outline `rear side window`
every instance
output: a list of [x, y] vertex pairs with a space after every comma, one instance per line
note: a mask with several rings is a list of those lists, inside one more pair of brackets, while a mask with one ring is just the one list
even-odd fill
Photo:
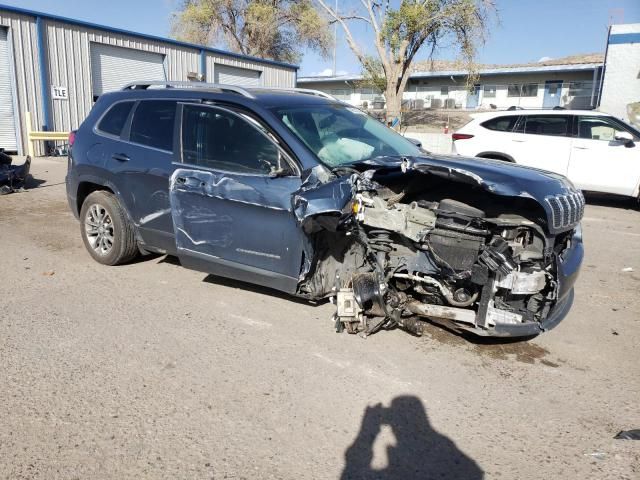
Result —
[[509, 132], [513, 131], [519, 117], [515, 115], [511, 116], [504, 116], [491, 119], [482, 123], [481, 125], [489, 130], [505, 132]]
[[120, 136], [130, 112], [135, 102], [127, 101], [129, 102], [121, 102], [113, 105], [103, 117], [98, 126], [98, 130], [105, 133], [117, 136]]
[[566, 136], [568, 131], [569, 117], [562, 115], [530, 115], [525, 117], [524, 134], [532, 134], [554, 136]]
[[130, 141], [133, 142], [167, 151], [173, 151], [173, 136], [176, 106], [176, 101], [150, 100], [146, 101], [141, 101], [135, 110], [131, 126], [130, 137]]

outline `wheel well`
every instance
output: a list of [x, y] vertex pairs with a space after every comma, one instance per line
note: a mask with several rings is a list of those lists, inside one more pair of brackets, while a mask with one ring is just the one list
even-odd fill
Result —
[[107, 191], [113, 194], [114, 192], [109, 188], [103, 185], [98, 184], [90, 182], [81, 182], [78, 187], [77, 196], [76, 195], [77, 209], [78, 213], [80, 213], [83, 204], [88, 195], [89, 195], [95, 191]]
[[484, 152], [477, 155], [475, 156], [482, 158], [492, 159], [515, 163], [513, 162], [515, 162], [513, 158], [508, 155], [497, 152]]

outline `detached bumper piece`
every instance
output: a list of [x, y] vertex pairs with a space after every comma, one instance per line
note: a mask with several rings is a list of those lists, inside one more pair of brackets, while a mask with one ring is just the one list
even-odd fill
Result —
[[11, 156], [7, 155], [4, 151], [0, 151], [0, 196], [22, 190], [28, 177], [31, 163], [31, 157], [27, 156], [25, 162], [21, 165], [13, 165]]

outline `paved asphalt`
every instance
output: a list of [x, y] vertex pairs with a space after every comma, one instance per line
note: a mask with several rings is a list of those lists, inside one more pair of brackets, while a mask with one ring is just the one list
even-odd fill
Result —
[[0, 478], [17, 479], [241, 479], [435, 478], [468, 479], [640, 479], [640, 441], [612, 439], [619, 431], [640, 427], [640, 288], [640, 212], [627, 202], [590, 198], [584, 223], [586, 257], [572, 312], [555, 330], [528, 342], [486, 344], [463, 338], [434, 327], [421, 339], [396, 329], [365, 339], [332, 331], [332, 304], [312, 305], [266, 290], [184, 269], [173, 258], [151, 257], [122, 267], [104, 267], [92, 261], [81, 243], [78, 224], [67, 209], [64, 189], [65, 159], [37, 158], [32, 167], [35, 188], [0, 198]]

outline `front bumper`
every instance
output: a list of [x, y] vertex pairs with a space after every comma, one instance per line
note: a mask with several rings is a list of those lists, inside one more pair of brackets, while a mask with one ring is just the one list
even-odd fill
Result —
[[531, 337], [555, 328], [567, 315], [574, 301], [574, 285], [578, 277], [584, 256], [584, 249], [581, 230], [579, 225], [573, 234], [570, 245], [562, 254], [556, 256], [558, 292], [556, 303], [547, 316], [542, 322], [531, 322], [519, 324], [498, 324], [487, 329], [483, 329], [463, 326], [462, 328], [477, 335], [492, 337]]

